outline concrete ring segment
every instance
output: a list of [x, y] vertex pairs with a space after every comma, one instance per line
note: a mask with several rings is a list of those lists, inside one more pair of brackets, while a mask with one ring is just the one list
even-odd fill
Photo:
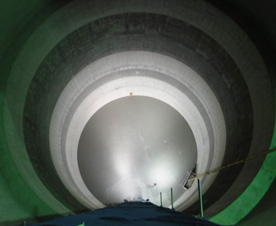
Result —
[[[85, 125], [95, 112], [106, 104], [116, 99], [129, 95], [131, 89], [137, 96], [148, 96], [158, 99], [167, 103], [177, 110], [187, 121], [191, 128], [197, 141], [198, 159], [198, 172], [205, 172], [220, 165], [224, 154], [226, 133], [223, 115], [218, 102], [215, 96], [204, 81], [194, 72], [186, 66], [168, 57], [157, 54], [139, 51], [130, 51], [105, 57], [88, 66], [77, 75], [73, 79], [64, 90], [59, 99], [55, 108], [52, 118], [50, 132], [50, 147], [53, 159], [56, 169], [63, 181], [76, 197], [80, 197], [81, 192], [88, 195], [83, 195], [82, 202], [91, 203], [93, 208], [97, 207], [97, 203], [93, 204], [94, 197], [90, 195], [81, 177], [78, 166], [77, 159], [77, 150], [79, 139]], [[196, 185], [192, 189], [185, 193], [178, 205], [182, 208], [186, 207], [196, 200]], [[215, 177], [208, 177], [203, 183], [204, 190], [208, 190]], [[94, 90], [90, 87], [99, 80], [101, 80], [106, 77], [103, 85]], [[173, 78], [173, 83], [169, 84], [169, 78]], [[198, 99], [198, 106], [194, 106], [197, 102], [191, 100]], [[180, 90], [180, 85], [184, 85], [184, 89]], [[187, 198], [194, 201], [187, 202]], [[87, 94], [80, 98], [83, 93]], [[163, 72], [163, 76], [159, 74]]]
[[[93, 24], [86, 26], [69, 36], [62, 42], [56, 48], [47, 58], [44, 63], [37, 72], [36, 76], [40, 80], [33, 83], [33, 85], [30, 89], [31, 94], [36, 93], [35, 98], [41, 98], [39, 102], [43, 103], [44, 107], [47, 106], [48, 111], [43, 110], [36, 116], [31, 114], [34, 112], [24, 114], [29, 116], [29, 118], [34, 119], [38, 116], [44, 120], [36, 119], [46, 125], [40, 127], [47, 129], [51, 110], [54, 107], [53, 104], [58, 97], [59, 93], [64, 87], [63, 87], [77, 71], [84, 67], [89, 58], [92, 61], [91, 57], [98, 57], [96, 50], [107, 48], [110, 54], [115, 51], [126, 50], [133, 48], [139, 48], [157, 51], [162, 46], [167, 46], [166, 54], [170, 56], [173, 51], [175, 57], [179, 58], [187, 64], [192, 66], [198, 70], [201, 74], [209, 83], [209, 85], [215, 86], [216, 93], [222, 101], [229, 103], [228, 105], [224, 105], [224, 114], [229, 114], [226, 112], [235, 112], [241, 109], [236, 109], [235, 105], [232, 104], [233, 98], [237, 101], [241, 101], [244, 97], [240, 100], [235, 95], [240, 93], [233, 93], [230, 95], [224, 92], [225, 89], [230, 89], [223, 83], [217, 83], [220, 77], [216, 70], [202, 59], [203, 58], [184, 46], [180, 50], [179, 46], [167, 39], [161, 38], [160, 41], [155, 36], [155, 43], [152, 43], [150, 38], [149, 40], [144, 38], [139, 35], [131, 35], [131, 43], [129, 37], [115, 37], [119, 44], [114, 46], [114, 40], [112, 41], [105, 40], [104, 42], [100, 41], [99, 43], [92, 39], [86, 29], [90, 29], [95, 26], [94, 22]], [[89, 38], [88, 42], [84, 41], [86, 44], [86, 49], [79, 46], [75, 46], [76, 52], [73, 53], [77, 55], [80, 48], [86, 53], [80, 57], [75, 59], [74, 64], [71, 60], [66, 65], [57, 63], [57, 64], [51, 66], [52, 70], [51, 75], [55, 82], [47, 86], [47, 91], [53, 93], [49, 103], [49, 99], [47, 96], [41, 97], [39, 93], [43, 88], [36, 85], [46, 83], [49, 78], [45, 72], [49, 69], [49, 65], [53, 56], [58, 57], [60, 53], [66, 51], [68, 45], [72, 46], [73, 41], [76, 35], [79, 36], [81, 31], [85, 33], [85, 37]], [[231, 125], [232, 133], [228, 133], [228, 136], [232, 137], [236, 127], [241, 128], [240, 123], [245, 124], [249, 122], [243, 120], [239, 123], [235, 123], [235, 116], [231, 115], [232, 118], [227, 118], [228, 124]], [[47, 155], [40, 158], [39, 162], [49, 159], [47, 148], [47, 140], [42, 142], [39, 149], [42, 155]], [[250, 102], [243, 102], [243, 110], [237, 115], [251, 114]], [[92, 48], [91, 52], [87, 50], [90, 42], [93, 46], [97, 43], [97, 49]], [[230, 178], [234, 179], [235, 177], [232, 171], [229, 177], [222, 176], [221, 178], [230, 180]], [[46, 137], [47, 131], [43, 129], [41, 132], [41, 137]], [[27, 149], [34, 155], [37, 151], [31, 147]], [[233, 67], [233, 63], [228, 57], [225, 61]], [[238, 76], [239, 71], [236, 69], [232, 76]], [[238, 88], [245, 91], [242, 95], [246, 96], [246, 87]], [[227, 148], [235, 149], [233, 143]], [[100, 24], [102, 25], [109, 21], [105, 19]], [[61, 60], [68, 62], [64, 59], [55, 58], [57, 62]], [[215, 46], [216, 48], [220, 48], [209, 40], [208, 42]], [[250, 136], [249, 130], [246, 131], [246, 136]], [[41, 167], [41, 171], [45, 172], [45, 167]], [[239, 80], [239, 87], [244, 84]], [[32, 109], [27, 104], [26, 109]], [[234, 158], [234, 155], [229, 155], [230, 158]], [[32, 101], [26, 103], [31, 105]], [[103, 32], [99, 28], [98, 32]], [[71, 59], [71, 55], [66, 56]], [[54, 68], [60, 66], [63, 68]], [[224, 57], [220, 54], [220, 58]], [[143, 41], [143, 46], [140, 45]], [[220, 95], [223, 91], [223, 96]], [[54, 172], [49, 173], [54, 175]], [[229, 158], [228, 161], [232, 162]], [[196, 61], [198, 63], [194, 65]], [[231, 153], [230, 149], [228, 152]]]

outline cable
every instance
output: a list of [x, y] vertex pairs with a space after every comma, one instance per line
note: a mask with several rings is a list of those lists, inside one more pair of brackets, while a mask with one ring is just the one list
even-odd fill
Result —
[[195, 177], [189, 179], [188, 181], [190, 182], [208, 175], [222, 170], [239, 164], [244, 163], [253, 159], [259, 158], [260, 157], [264, 155], [266, 155], [272, 152], [276, 151], [276, 147], [267, 151], [263, 152], [260, 153], [247, 158], [246, 159], [237, 161], [224, 166], [213, 169], [202, 174], [199, 174]]

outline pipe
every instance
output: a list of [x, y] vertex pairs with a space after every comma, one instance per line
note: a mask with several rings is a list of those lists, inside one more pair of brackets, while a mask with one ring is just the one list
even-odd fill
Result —
[[202, 196], [201, 185], [201, 181], [202, 180], [198, 179], [198, 189], [200, 204], [201, 214], [201, 218], [203, 218], [204, 217], [203, 212], [203, 207]]
[[174, 209], [173, 202], [173, 188], [171, 188], [171, 201], [172, 209]]

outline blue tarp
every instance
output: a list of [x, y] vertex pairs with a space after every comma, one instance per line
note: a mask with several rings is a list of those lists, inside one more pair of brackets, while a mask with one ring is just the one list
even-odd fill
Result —
[[218, 225], [203, 219], [199, 219], [192, 216], [188, 215], [166, 208], [159, 207], [153, 204], [148, 202], [144, 203], [140, 202], [128, 202], [126, 203], [119, 204], [113, 207], [109, 207], [76, 215], [55, 219], [50, 221], [37, 224], [26, 224], [26, 226], [74, 226], [83, 225], [87, 226], [106, 225], [129, 225], [150, 226], [158, 225], [162, 226], [168, 225], [203, 226], [216, 226]]

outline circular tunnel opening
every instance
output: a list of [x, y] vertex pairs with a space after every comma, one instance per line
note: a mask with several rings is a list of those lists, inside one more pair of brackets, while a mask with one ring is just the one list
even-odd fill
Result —
[[[271, 137], [274, 104], [269, 79], [262, 61], [255, 49], [244, 33], [232, 22], [207, 4], [198, 2], [191, 8], [189, 1], [177, 6], [166, 0], [162, 2], [171, 6], [162, 8], [155, 7], [159, 2], [152, 1], [149, 5], [134, 1], [128, 6], [122, 2], [120, 6], [115, 2], [100, 1], [98, 5], [88, 5], [84, 2], [66, 6], [63, 10], [45, 21], [26, 41], [18, 54], [10, 51], [16, 58], [7, 69], [7, 80], [4, 109], [5, 133], [13, 135], [7, 137], [6, 145], [10, 150], [11, 156], [26, 183], [45, 204], [59, 212], [67, 208], [74, 213], [84, 208], [94, 209], [103, 207], [99, 201], [108, 204], [118, 201], [99, 197], [100, 187], [105, 188], [105, 180], [109, 186], [114, 186], [113, 177], [121, 179], [120, 174], [114, 170], [104, 171], [96, 168], [97, 164], [101, 167], [110, 154], [104, 155], [95, 163], [93, 150], [104, 153], [108, 135], [106, 127], [103, 128], [102, 139], [94, 139], [93, 145], [100, 143], [102, 149], [87, 145], [84, 157], [87, 163], [79, 161], [78, 153], [80, 136], [86, 124], [97, 110], [111, 101], [130, 94], [155, 98], [167, 103], [179, 112], [188, 122], [193, 132], [197, 146], [197, 172], [201, 173], [217, 167], [237, 161], [266, 149]], [[175, 192], [175, 210], [196, 214], [199, 210], [195, 185], [182, 196], [176, 194], [183, 179], [172, 186], [166, 179], [164, 189], [160, 188], [163, 180], [172, 174], [167, 169], [175, 169], [178, 165], [166, 165], [171, 159], [164, 157], [163, 168], [148, 166], [148, 175], [143, 177], [130, 171], [130, 178], [124, 177], [119, 187], [135, 191], [132, 195], [122, 191], [112, 193], [118, 200], [148, 198], [153, 202], [155, 193], [161, 191], [168, 194], [171, 186]], [[253, 179], [262, 163], [262, 160], [204, 177], [202, 183], [204, 199], [205, 216], [213, 216], [234, 201]], [[128, 157], [118, 158], [119, 162], [128, 163], [142, 173], [143, 167], [139, 167], [139, 156], [132, 161]], [[53, 30], [54, 36], [49, 39], [49, 27], [62, 21], [61, 29]], [[128, 133], [129, 140], [142, 150], [143, 146], [136, 141], [139, 136]], [[87, 180], [79, 166], [87, 167]], [[168, 139], [160, 140], [160, 144], [169, 144], [173, 143]], [[119, 164], [123, 172], [128, 172], [123, 164]], [[93, 180], [95, 185], [90, 189], [88, 183]], [[137, 178], [143, 182], [144, 193]], [[72, 17], [72, 9], [79, 13]], [[104, 188], [102, 196], [108, 197]], [[115, 152], [111, 144], [110, 153]], [[107, 5], [105, 13], [101, 10]], [[180, 166], [179, 172], [185, 174]], [[112, 135], [117, 136], [115, 129]], [[108, 176], [104, 179], [103, 172]]]
[[80, 138], [78, 148], [78, 163], [81, 175], [87, 187], [94, 196], [100, 201], [106, 205], [113, 203], [120, 203], [125, 199], [133, 201], [137, 201], [143, 199], [148, 199], [154, 203], [159, 204], [159, 193], [163, 192], [163, 204], [169, 206], [170, 204], [170, 188], [172, 187], [174, 191], [174, 199], [177, 200], [184, 192], [180, 185], [187, 171], [193, 168], [197, 160], [197, 152], [195, 139], [190, 127], [184, 118], [177, 111], [167, 104], [159, 100], [153, 98], [142, 96], [129, 96], [112, 101], [101, 108], [92, 116], [85, 126]]

